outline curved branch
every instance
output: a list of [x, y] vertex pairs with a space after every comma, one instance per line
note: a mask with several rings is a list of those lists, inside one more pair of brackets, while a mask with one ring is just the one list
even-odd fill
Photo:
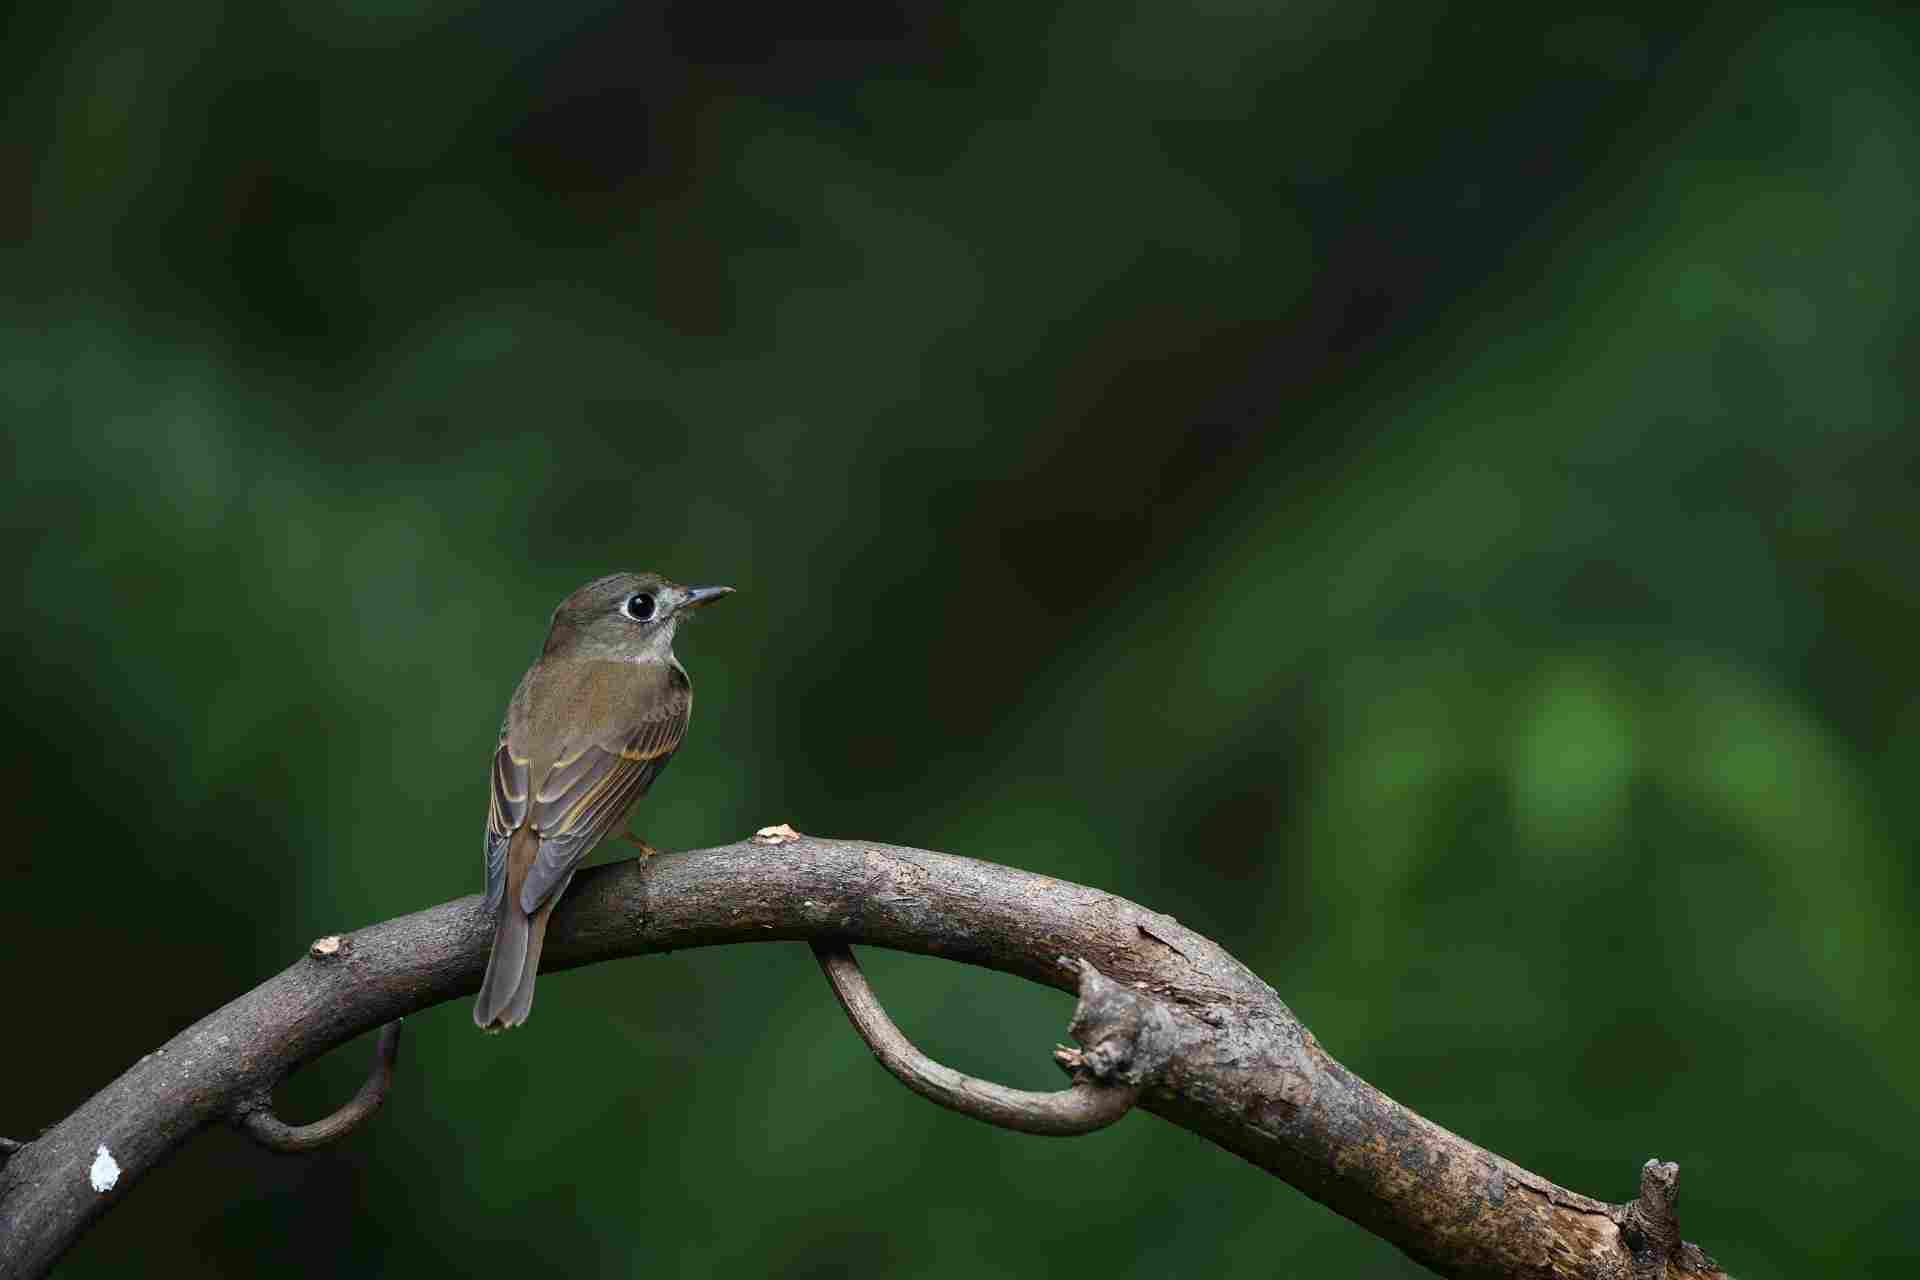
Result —
[[[1137, 1043], [1151, 1049], [1137, 1105], [1243, 1156], [1444, 1275], [1482, 1277], [1552, 1274], [1567, 1280], [1631, 1280], [1652, 1239], [1667, 1240], [1672, 1203], [1608, 1204], [1559, 1187], [1408, 1110], [1333, 1060], [1268, 985], [1215, 943], [1161, 914], [1096, 889], [953, 855], [865, 842], [815, 839], [771, 829], [765, 838], [584, 870], [553, 916], [544, 967], [549, 971], [650, 952], [747, 941], [836, 939], [933, 955], [993, 968], [1071, 992], [1079, 983], [1057, 963], [1062, 954], [1085, 957], [1111, 985], [1141, 994]], [[275, 1086], [291, 1071], [354, 1036], [478, 988], [492, 929], [477, 894], [323, 941], [286, 970], [195, 1023], [0, 1164], [0, 1276], [40, 1276], [108, 1208], [189, 1137]], [[1722, 1275], [1697, 1249], [1683, 1243], [1664, 1259], [1667, 1280]], [[1116, 1053], [1108, 1067], [1135, 1070]]]
[[317, 1121], [299, 1126], [288, 1125], [272, 1113], [269, 1097], [236, 1112], [235, 1124], [261, 1146], [283, 1153], [299, 1153], [311, 1151], [348, 1135], [381, 1106], [392, 1081], [398, 1057], [402, 1020], [396, 1019], [381, 1030], [369, 1075], [355, 1095], [333, 1113]]
[[924, 1055], [892, 1022], [849, 948], [841, 942], [814, 942], [814, 955], [848, 1017], [881, 1064], [909, 1089], [936, 1104], [999, 1127], [1042, 1136], [1079, 1136], [1111, 1125], [1133, 1107], [1139, 1086], [1118, 1082], [1107, 1085], [1088, 1072], [1068, 1090], [1044, 1093], [1013, 1089], [960, 1073]]

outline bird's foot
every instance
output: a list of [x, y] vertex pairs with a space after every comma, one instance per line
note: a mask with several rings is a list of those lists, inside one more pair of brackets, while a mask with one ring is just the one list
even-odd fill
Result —
[[647, 841], [629, 832], [623, 832], [619, 834], [622, 840], [638, 849], [643, 859], [651, 858], [657, 855], [659, 851]]

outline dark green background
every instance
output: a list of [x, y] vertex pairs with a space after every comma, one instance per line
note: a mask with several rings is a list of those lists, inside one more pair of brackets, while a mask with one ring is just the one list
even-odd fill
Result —
[[[1439, 4], [955, 7], [391, 3], [342, 7], [180, 3], [16, 10], [0, 50], [0, 403], [7, 419], [11, 816], [0, 918], [7, 1088], [0, 1132], [27, 1137], [193, 1019], [296, 958], [310, 939], [479, 889], [485, 765], [501, 707], [561, 594], [604, 570], [643, 566], [742, 588], [681, 641], [702, 698], [691, 741], [635, 826], [665, 848], [722, 842], [774, 821], [967, 853], [1112, 888], [1214, 935], [1272, 981], [1333, 1053], [1412, 1107], [1571, 1187], [1621, 1200], [1649, 1155], [1682, 1162], [1683, 1226], [1743, 1277], [1913, 1274], [1920, 1097], [1914, 850], [1920, 839], [1920, 440], [1914, 427], [1920, 60], [1896, 18], [1863, 10], [1547, 14]], [[68, 1261], [75, 1276], [168, 1264], [182, 1274], [1407, 1276], [1410, 1263], [1288, 1188], [1150, 1116], [1071, 1143], [997, 1132], [912, 1099], [859, 1046], [800, 947], [678, 953], [551, 978], [525, 1031], [483, 1040], [459, 1003], [410, 1020], [404, 1070], [386, 1110], [337, 1149], [294, 1160], [214, 1132], [132, 1194]], [[867, 956], [905, 1027], [952, 1064], [1047, 1088], [1067, 999], [947, 963]], [[365, 1054], [354, 1045], [285, 1087], [283, 1113], [308, 1119], [354, 1088]]]

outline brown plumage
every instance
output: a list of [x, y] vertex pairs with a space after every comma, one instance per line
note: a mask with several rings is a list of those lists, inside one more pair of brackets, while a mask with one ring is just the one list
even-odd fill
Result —
[[685, 612], [731, 592], [725, 587], [685, 588], [652, 574], [618, 574], [585, 585], [556, 609], [542, 654], [522, 679], [508, 706], [493, 762], [485, 843], [488, 905], [496, 920], [493, 947], [474, 1010], [475, 1023], [488, 1031], [519, 1025], [528, 1016], [548, 920], [578, 867], [604, 837], [619, 830], [682, 742], [693, 705], [690, 679], [672, 651], [674, 633]]

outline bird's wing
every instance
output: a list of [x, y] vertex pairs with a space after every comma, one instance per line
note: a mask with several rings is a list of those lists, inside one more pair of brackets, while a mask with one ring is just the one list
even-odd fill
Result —
[[539, 852], [520, 886], [519, 906], [530, 915], [562, 887], [596, 844], [623, 822], [681, 743], [690, 717], [690, 691], [683, 686], [671, 686], [636, 724], [594, 734], [556, 759], [532, 793], [530, 822], [540, 836]]
[[492, 764], [488, 815], [485, 839], [486, 901], [488, 913], [496, 913], [504, 897], [508, 875], [507, 857], [513, 831], [526, 821], [529, 795], [529, 760], [512, 752], [504, 730]]

